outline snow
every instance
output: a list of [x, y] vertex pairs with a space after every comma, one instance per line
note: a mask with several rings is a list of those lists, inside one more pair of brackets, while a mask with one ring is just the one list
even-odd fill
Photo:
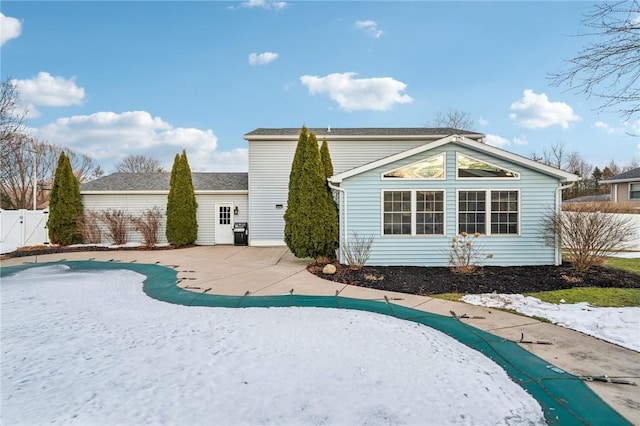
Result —
[[552, 304], [533, 297], [514, 294], [493, 294], [467, 295], [461, 299], [467, 303], [488, 307], [512, 309], [525, 315], [545, 318], [558, 325], [581, 332], [618, 345], [640, 352], [640, 307], [622, 307], [616, 308], [606, 307], [593, 307], [585, 302], [573, 304]]
[[31, 268], [1, 280], [2, 416], [3, 424], [182, 424], [412, 424], [431, 425], [454, 424], [545, 424], [541, 407], [530, 395], [509, 379], [505, 372], [488, 358], [437, 331], [418, 324], [368, 312], [314, 308], [254, 308], [234, 309], [178, 306], [151, 299], [142, 292], [143, 276], [130, 270], [102, 271], [71, 271], [64, 264]]

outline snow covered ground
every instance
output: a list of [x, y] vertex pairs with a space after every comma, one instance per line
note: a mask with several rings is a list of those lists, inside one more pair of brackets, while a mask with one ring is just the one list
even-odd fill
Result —
[[545, 424], [541, 408], [535, 400], [507, 377], [506, 373], [488, 358], [435, 330], [417, 324], [367, 312], [313, 308], [258, 308], [232, 309], [177, 306], [151, 299], [142, 292], [143, 276], [131, 271], [71, 272], [63, 265], [33, 268], [1, 280], [1, 408], [3, 424], [181, 424], [419, 424], [423, 425], [468, 424], [486, 425]]
[[591, 307], [588, 303], [564, 304], [551, 304], [530, 296], [502, 294], [481, 294], [479, 295], [467, 295], [462, 298], [464, 302], [476, 305], [490, 307], [512, 309], [525, 315], [543, 317], [558, 325], [578, 331], [640, 352], [640, 307], [610, 308]]
[[17, 246], [14, 244], [12, 244], [0, 242], [0, 255], [3, 254], [5, 254], [13, 252], [17, 250]]

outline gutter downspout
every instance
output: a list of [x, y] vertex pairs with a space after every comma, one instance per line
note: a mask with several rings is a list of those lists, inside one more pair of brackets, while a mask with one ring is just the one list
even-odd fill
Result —
[[[348, 216], [347, 201], [347, 193], [345, 189], [337, 186], [333, 185], [328, 177], [327, 182], [329, 187], [334, 190], [341, 192], [343, 195], [344, 225], [344, 242], [348, 241], [348, 227], [347, 220]], [[342, 241], [339, 248], [339, 256], [340, 262], [343, 263], [344, 259], [341, 257], [343, 256], [342, 251], [343, 246]]]
[[[560, 186], [556, 188], [556, 209], [555, 214], [562, 214], [562, 192], [564, 189], [568, 189], [574, 186], [576, 182], [575, 181], [566, 185]], [[557, 235], [556, 236], [555, 261], [555, 266], [561, 265], [562, 261], [562, 251], [561, 242]]]

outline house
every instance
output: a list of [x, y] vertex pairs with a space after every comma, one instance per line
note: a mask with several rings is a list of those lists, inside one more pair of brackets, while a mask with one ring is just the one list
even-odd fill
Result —
[[[247, 192], [248, 173], [203, 173], [193, 172], [192, 177], [196, 200], [198, 204], [197, 214], [198, 230], [196, 244], [202, 245], [225, 244], [232, 244], [234, 240], [233, 228], [234, 222], [247, 221], [248, 215]], [[158, 238], [160, 243], [167, 243], [164, 230], [166, 225], [165, 213], [169, 188], [170, 173], [115, 173], [81, 185], [81, 194], [85, 211], [121, 210], [136, 217], [146, 210], [157, 206], [163, 214]], [[143, 241], [142, 236], [132, 231], [131, 241]]]
[[[546, 213], [560, 211], [562, 190], [578, 180], [577, 176], [483, 143], [484, 134], [448, 128], [308, 128], [320, 141], [327, 139], [335, 173], [329, 180], [339, 206], [340, 242], [343, 247], [355, 233], [373, 238], [369, 265], [410, 265], [447, 266], [450, 240], [462, 231], [483, 234], [478, 241], [484, 251], [494, 256], [485, 263], [492, 265], [531, 265], [560, 264], [560, 248], [544, 245], [542, 219]], [[248, 143], [248, 173], [193, 173], [195, 191], [198, 204], [198, 244], [228, 244], [233, 242], [231, 227], [236, 220], [249, 222], [249, 246], [284, 245], [284, 213], [287, 208], [289, 174], [300, 132], [299, 128], [259, 128], [244, 135]], [[85, 208], [91, 210], [115, 208], [137, 213], [156, 205], [165, 210], [169, 178], [168, 174], [142, 175], [114, 174], [83, 185], [81, 191]]]
[[610, 184], [610, 200], [615, 203], [625, 202], [634, 204], [636, 207], [640, 208], [640, 168], [635, 168], [607, 179], [599, 181], [602, 184]]

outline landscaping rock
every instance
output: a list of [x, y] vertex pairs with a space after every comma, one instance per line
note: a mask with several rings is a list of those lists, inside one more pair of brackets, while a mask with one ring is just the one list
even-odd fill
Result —
[[322, 270], [322, 273], [327, 275], [331, 275], [335, 274], [337, 270], [335, 266], [332, 264], [328, 264], [324, 266]]

